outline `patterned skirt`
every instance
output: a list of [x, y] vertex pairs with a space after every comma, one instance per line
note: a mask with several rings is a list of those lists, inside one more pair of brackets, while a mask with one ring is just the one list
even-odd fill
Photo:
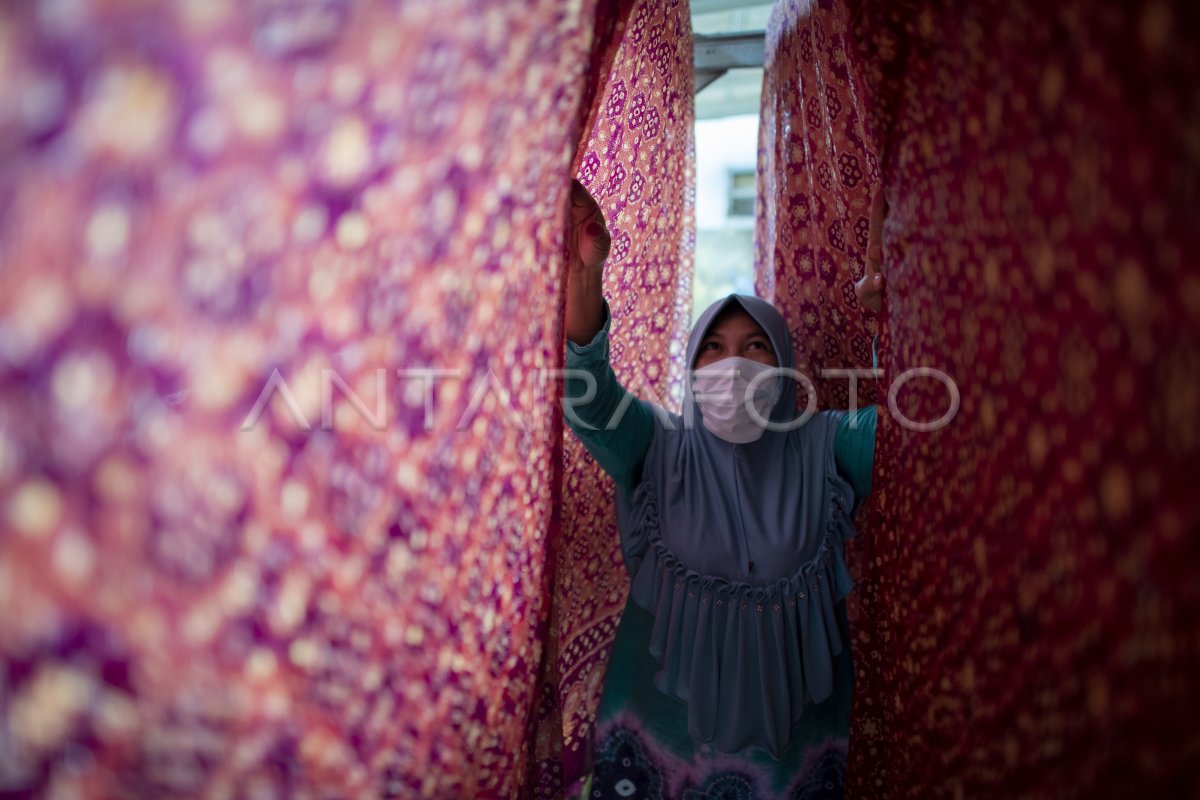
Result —
[[[847, 745], [853, 686], [853, 668], [849, 647], [834, 659], [834, 694], [824, 702], [808, 707], [793, 731], [790, 744], [778, 760], [757, 748], [729, 755], [691, 739], [687, 731], [687, 708], [682, 702], [659, 691], [652, 682], [660, 666], [648, 650], [654, 617], [630, 600], [623, 613], [610, 659], [598, 716], [592, 771], [580, 797], [592, 800], [708, 800], [833, 800], [842, 798], [847, 758]], [[846, 629], [845, 605], [836, 607], [839, 624]]]

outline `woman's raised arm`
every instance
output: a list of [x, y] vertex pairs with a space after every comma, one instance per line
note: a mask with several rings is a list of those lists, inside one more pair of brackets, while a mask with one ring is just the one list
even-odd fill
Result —
[[603, 267], [611, 246], [611, 238], [598, 204], [577, 180], [572, 180], [566, 243], [568, 262], [568, 282], [565, 325], [567, 339], [581, 346], [587, 345], [600, 330], [604, 323], [603, 296]]
[[598, 204], [576, 180], [572, 186], [566, 241], [569, 274], [566, 302], [566, 376], [563, 402], [565, 420], [604, 471], [624, 490], [631, 490], [635, 484], [654, 429], [654, 412], [648, 403], [633, 396], [620, 384], [608, 360], [607, 332], [610, 320], [603, 294], [603, 266], [608, 254], [611, 240]]

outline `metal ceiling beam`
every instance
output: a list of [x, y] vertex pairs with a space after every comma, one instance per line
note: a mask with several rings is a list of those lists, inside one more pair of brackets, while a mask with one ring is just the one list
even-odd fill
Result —
[[717, 12], [740, 10], [749, 7], [764, 5], [770, 5], [769, 1], [759, 0], [693, 0], [690, 4], [690, 10], [693, 16]]
[[754, 31], [706, 36], [700, 35], [694, 37], [694, 64], [697, 70], [726, 69], [741, 67], [760, 67], [764, 65], [765, 51], [765, 31]]
[[698, 92], [730, 69], [748, 67], [763, 67], [765, 55], [765, 31], [705, 36], [695, 36], [694, 49], [695, 91]]

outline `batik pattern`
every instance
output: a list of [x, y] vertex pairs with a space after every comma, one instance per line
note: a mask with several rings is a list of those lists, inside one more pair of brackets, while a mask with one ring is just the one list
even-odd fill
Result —
[[[879, 161], [865, 138], [860, 85], [848, 57], [847, 14], [833, 3], [776, 2], [768, 25], [759, 135], [759, 172], [756, 214], [756, 293], [780, 307], [793, 332], [797, 370], [811, 380], [820, 407], [849, 408], [851, 378], [828, 374], [828, 370], [871, 369], [871, 339], [878, 331], [878, 317], [863, 308], [854, 294], [854, 284], [864, 273], [872, 196], [879, 183]], [[859, 407], [877, 401], [875, 382], [866, 375], [856, 377], [856, 402]], [[800, 381], [801, 403], [807, 403], [804, 382]]]
[[616, 721], [600, 722], [595, 768], [584, 800], [615, 800], [619, 798], [634, 798], [641, 800], [840, 800], [844, 797], [847, 757], [845, 738], [834, 738], [811, 748], [790, 779], [785, 780], [783, 791], [774, 791], [778, 770], [772, 770], [765, 761], [704, 753], [691, 763], [658, 741], [633, 718], [620, 718]]
[[[1200, 500], [1188, 480], [1200, 451], [1200, 280], [1192, 262], [1200, 241], [1193, 217], [1200, 191], [1196, 87], [1200, 22], [1189, 4], [981, 3], [944, 5], [854, 2], [808, 6], [808, 20], [842, 17], [853, 34], [851, 74], [861, 75], [861, 110], [891, 212], [883, 233], [887, 293], [879, 359], [895, 408], [880, 414], [873, 498], [861, 516], [855, 593], [862, 611], [852, 622], [858, 674], [848, 776], [851, 796], [865, 798], [1076, 798], [1197, 795], [1200, 738], [1191, 713], [1200, 703], [1193, 667], [1199, 647]], [[801, 301], [790, 308], [800, 342], [814, 336]], [[958, 397], [936, 376], [900, 377], [913, 368], [933, 368], [952, 380]], [[922, 432], [911, 423], [934, 423], [957, 407], [949, 424]], [[775, 286], [786, 285], [792, 266], [775, 267]], [[839, 295], [823, 288], [829, 306]]]
[[[585, 115], [595, 4], [311, 0], [51, 0], [0, 6], [0, 793], [68, 797], [513, 797], [525, 774], [527, 724], [547, 628], [547, 543], [561, 497], [555, 380], [547, 371], [561, 364], [562, 232], [571, 165]], [[648, 299], [622, 308], [629, 338]], [[664, 206], [681, 200], [642, 169]], [[673, 123], [659, 118], [660, 142]]]
[[[691, 280], [694, 255], [694, 161], [692, 39], [688, 3], [640, 0], [624, 4], [612, 41], [611, 66], [596, 95], [589, 128], [584, 134], [577, 159], [579, 179], [599, 201], [614, 243], [605, 268], [605, 289], [613, 319], [610, 337], [612, 364], [621, 383], [637, 396], [677, 410], [682, 396], [682, 358], [691, 314]], [[628, 588], [628, 576], [622, 562], [613, 509], [613, 486], [573, 435], [564, 441], [563, 525], [557, 553], [549, 651], [538, 703], [535, 739], [537, 796], [556, 797], [585, 775], [608, 657]]]

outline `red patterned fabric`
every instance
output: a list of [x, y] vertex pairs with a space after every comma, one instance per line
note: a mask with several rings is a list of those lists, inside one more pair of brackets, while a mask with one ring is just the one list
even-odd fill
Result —
[[[872, 196], [879, 182], [878, 161], [865, 136], [860, 84], [851, 72], [845, 14], [841, 7], [797, 2], [777, 2], [768, 25], [759, 142], [759, 171], [756, 243], [756, 294], [772, 301], [783, 312], [793, 332], [798, 370], [813, 381], [821, 407], [848, 408], [850, 379], [826, 375], [828, 369], [870, 369], [872, 338], [878, 331], [875, 315], [866, 312], [855, 297], [853, 282], [863, 274]], [[859, 406], [876, 402], [875, 382], [860, 377], [857, 392]]]
[[[694, 239], [694, 170], [692, 38], [688, 3], [639, 0], [622, 4], [612, 39], [611, 67], [594, 100], [590, 123], [576, 158], [579, 179], [599, 201], [614, 243], [606, 267], [604, 288], [612, 309], [611, 358], [619, 380], [637, 396], [677, 409], [682, 395], [682, 344], [689, 330]], [[589, 457], [577, 437], [565, 437], [562, 526], [557, 555], [549, 640], [532, 736], [534, 774], [529, 787], [539, 797], [560, 797], [586, 773], [606, 664], [628, 588], [613, 513], [612, 483]]]
[[[1190, 262], [1200, 247], [1194, 216], [1200, 194], [1200, 153], [1196, 143], [1197, 13], [1189, 4], [981, 3], [941, 6], [857, 2], [792, 8], [778, 37], [765, 105], [790, 102], [778, 89], [792, 80], [792, 120], [844, 51], [851, 67], [834, 93], [856, 97], [891, 210], [883, 235], [888, 287], [880, 352], [886, 386], [913, 367], [933, 367], [953, 378], [962, 404], [949, 426], [923, 433], [901, 425], [899, 419], [934, 421], [948, 409], [948, 391], [937, 381], [922, 377], [896, 388], [896, 411], [880, 414], [874, 490], [857, 539], [855, 647], [858, 675], [849, 778], [853, 797], [1033, 798], [1180, 797], [1200, 795], [1200, 734], [1192, 718], [1200, 697], [1194, 675], [1200, 632], [1200, 497], [1188, 483], [1200, 450], [1200, 279]], [[812, 272], [799, 251], [764, 262], [760, 281], [787, 310], [802, 344], [826, 333], [834, 312], [809, 315], [805, 303], [837, 309], [855, 273], [795, 294], [785, 288]], [[805, 115], [826, 154], [853, 145], [858, 130]], [[803, 44], [853, 30], [850, 47], [814, 49], [811, 63]], [[764, 226], [782, 217], [786, 195], [770, 192]], [[795, 218], [793, 243], [812, 233], [804, 216]], [[853, 340], [858, 322], [828, 331]], [[826, 209], [846, 193], [818, 191]], [[799, 151], [781, 167], [803, 163]], [[820, 185], [821, 161], [810, 162]]]
[[[562, 363], [560, 241], [571, 160], [589, 104], [585, 96], [597, 20], [612, 8], [557, 3], [85, 0], [0, 6], [0, 750], [0, 794], [88, 797], [511, 797], [527, 772], [526, 737], [549, 614], [546, 561], [561, 496], [555, 383], [545, 371]], [[665, 344], [687, 299], [675, 301], [686, 178], [680, 87], [656, 94], [687, 37], [651, 26], [642, 31], [648, 75], [637, 86], [626, 71], [625, 144], [656, 136], [654, 158], [612, 157], [610, 128], [597, 140], [606, 204], [628, 204], [617, 221], [631, 278], [641, 282], [617, 304], [625, 348], [651, 325], [646, 362], [660, 383], [668, 376]], [[589, 504], [596, 480], [571, 472], [575, 503]], [[397, 370], [455, 370], [431, 388]], [[675, 245], [641, 245], [647, 231]]]

